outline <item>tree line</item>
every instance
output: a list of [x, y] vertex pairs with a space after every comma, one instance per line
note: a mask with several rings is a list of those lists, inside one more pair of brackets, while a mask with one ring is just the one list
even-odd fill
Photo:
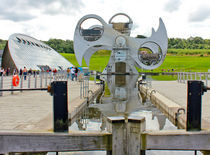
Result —
[[[200, 37], [191, 37], [187, 39], [177, 38], [169, 38], [168, 41], [168, 48], [171, 49], [210, 49], [210, 39], [204, 39]], [[73, 42], [72, 40], [53, 39], [51, 39], [47, 40], [49, 41], [41, 41], [48, 45], [56, 51], [60, 53], [74, 53]], [[0, 39], [0, 50], [3, 50], [6, 44], [7, 40], [4, 40]], [[145, 38], [145, 36], [141, 35], [137, 35], [137, 38]]]

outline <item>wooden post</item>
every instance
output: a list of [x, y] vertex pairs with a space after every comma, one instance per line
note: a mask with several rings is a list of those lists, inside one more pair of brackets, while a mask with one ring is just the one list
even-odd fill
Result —
[[145, 118], [143, 117], [133, 117], [129, 116], [128, 118], [124, 117], [108, 117], [107, 119], [109, 123], [108, 127], [107, 128], [109, 132], [112, 132], [112, 154], [115, 155], [143, 155], [145, 154], [145, 150], [141, 150], [142, 147], [141, 146], [143, 142], [141, 140], [141, 134], [144, 130], [145, 132]]
[[112, 155], [126, 155], [126, 147], [124, 142], [125, 136], [126, 138], [125, 131], [125, 118], [123, 117], [108, 117], [107, 119], [110, 124], [109, 125], [107, 128], [108, 130], [108, 132], [112, 132]]
[[128, 154], [131, 155], [143, 155], [145, 154], [145, 150], [142, 150], [140, 149], [143, 142], [141, 140], [141, 134], [144, 130], [145, 131], [146, 126], [145, 117], [140, 117], [142, 116], [137, 117], [133, 117], [129, 116], [128, 118], [127, 131], [127, 138]]

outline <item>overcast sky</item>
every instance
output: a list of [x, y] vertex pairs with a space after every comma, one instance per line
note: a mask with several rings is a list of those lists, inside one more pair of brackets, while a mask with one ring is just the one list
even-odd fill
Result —
[[21, 33], [26, 34], [41, 40], [47, 40], [51, 38], [66, 39], [72, 40], [73, 38], [75, 26], [80, 18], [87, 14], [96, 14], [102, 17], [107, 22], [115, 14], [121, 12], [128, 14], [132, 19], [134, 23], [134, 27], [132, 31], [132, 36], [136, 36], [138, 34], [150, 36], [152, 27], [157, 29], [159, 22], [159, 17], [161, 17], [165, 23], [168, 34], [169, 37], [188, 38], [198, 36], [210, 39], [210, 0], [0, 0], [0, 39], [8, 39], [11, 34], [16, 33]]

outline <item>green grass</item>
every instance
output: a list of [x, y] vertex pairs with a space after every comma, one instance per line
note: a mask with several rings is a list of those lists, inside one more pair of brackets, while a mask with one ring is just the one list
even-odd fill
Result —
[[[138, 69], [139, 72], [143, 71], [144, 72], [162, 72], [162, 70], [171, 72], [173, 68], [175, 71], [176, 72], [202, 72], [207, 72], [210, 67], [210, 57], [204, 56], [203, 57], [197, 56], [177, 56], [167, 55], [165, 60], [162, 65], [158, 68], [153, 70], [154, 71], [149, 71]], [[100, 52], [98, 52], [91, 57], [89, 69], [92, 70], [94, 70], [102, 72], [108, 63], [110, 57], [110, 53], [101, 52], [103, 53], [101, 55]], [[162, 75], [158, 76], [152, 76], [152, 79], [157, 80], [162, 80], [166, 81], [173, 80], [177, 80], [177, 76], [167, 75]], [[79, 66], [74, 54], [61, 53], [64, 57], [70, 61], [73, 65], [78, 66]], [[83, 67], [86, 66], [84, 59], [83, 61]]]
[[199, 56], [206, 55], [210, 56], [210, 49], [168, 49], [168, 54], [175, 55], [198, 55]]
[[[207, 72], [210, 67], [210, 57], [191, 56], [166, 56], [166, 58], [162, 65], [158, 68], [152, 71], [155, 72], [162, 72], [162, 70], [168, 71], [169, 68], [170, 73], [172, 69], [175, 69], [175, 71], [183, 71], [190, 72], [188, 71], [195, 72]], [[110, 56], [106, 55], [101, 55], [95, 54], [91, 57], [89, 69], [92, 70], [101, 71], [105, 68], [108, 63], [109, 59]], [[62, 53], [60, 54], [62, 55], [74, 65], [77, 66], [79, 66], [76, 59], [74, 54], [70, 54]], [[83, 66], [86, 66], [85, 62], [83, 60]], [[138, 70], [141, 71], [143, 70]]]
[[161, 81], [172, 81], [177, 80], [177, 76], [175, 75], [160, 75], [158, 76], [152, 76], [150, 77], [154, 80]]
[[[105, 54], [99, 55], [97, 51], [91, 58], [90, 60], [90, 64], [89, 68], [90, 70], [94, 70], [102, 72], [104, 68], [105, 68], [109, 61], [110, 56], [110, 52]], [[79, 66], [79, 65], [74, 54], [63, 53], [59, 53], [63, 56], [73, 64], [73, 65], [78, 66]], [[82, 66], [82, 67], [86, 67], [87, 66], [84, 60], [83, 59]]]
[[165, 69], [167, 72], [169, 68], [170, 72], [173, 69], [175, 69], [175, 71], [184, 71], [191, 72], [189, 71], [198, 72], [207, 72], [210, 67], [210, 57], [206, 57], [192, 56], [166, 56], [166, 58], [162, 65], [158, 68], [153, 71], [162, 71], [162, 69]]

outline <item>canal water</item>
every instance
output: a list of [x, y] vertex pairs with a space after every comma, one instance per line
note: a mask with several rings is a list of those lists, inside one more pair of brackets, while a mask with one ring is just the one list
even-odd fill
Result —
[[[141, 116], [145, 117], [146, 121], [146, 130], [178, 130], [176, 126], [175, 126], [166, 118], [164, 114], [159, 111], [150, 101], [144, 101], [138, 92], [138, 89], [136, 83], [138, 78], [137, 74], [136, 76], [127, 75], [125, 76], [117, 75], [112, 75], [110, 76], [106, 76], [103, 78], [107, 81], [106, 83], [108, 88], [110, 92], [106, 97], [102, 97], [99, 103], [95, 101], [91, 103], [81, 112], [80, 116], [77, 117], [76, 121], [72, 123], [69, 127], [69, 131], [91, 131], [106, 132], [107, 130], [106, 124], [107, 126], [106, 117], [126, 117], [130, 116], [137, 117]], [[146, 151], [146, 155], [192, 155], [196, 153], [193, 151], [162, 151], [152, 150], [150, 151]], [[106, 151], [79, 151], [75, 152], [59, 152], [59, 154], [64, 155], [106, 155]], [[52, 152], [47, 155], [56, 155]], [[200, 155], [203, 153], [197, 152], [198, 155]]]

